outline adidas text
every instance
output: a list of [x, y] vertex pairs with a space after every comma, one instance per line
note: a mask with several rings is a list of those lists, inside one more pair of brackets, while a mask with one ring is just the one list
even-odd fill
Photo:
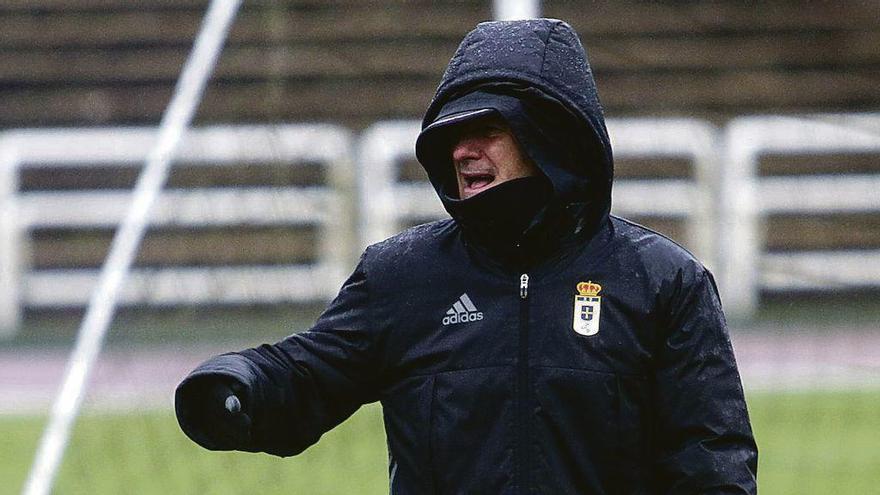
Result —
[[457, 314], [449, 316], [444, 317], [442, 321], [443, 325], [447, 325], [459, 323], [471, 322], [481, 320], [483, 319], [483, 312], [477, 312], [475, 313], [467, 313]]
[[448, 325], [478, 321], [483, 319], [483, 313], [478, 310], [468, 295], [464, 292], [458, 299], [451, 308], [447, 310], [446, 315], [442, 321], [442, 325]]

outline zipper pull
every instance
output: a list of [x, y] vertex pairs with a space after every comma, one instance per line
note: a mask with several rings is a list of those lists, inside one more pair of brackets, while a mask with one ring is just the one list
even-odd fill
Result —
[[526, 274], [522, 274], [520, 278], [520, 295], [521, 299], [526, 299], [528, 295], [528, 288], [529, 276]]

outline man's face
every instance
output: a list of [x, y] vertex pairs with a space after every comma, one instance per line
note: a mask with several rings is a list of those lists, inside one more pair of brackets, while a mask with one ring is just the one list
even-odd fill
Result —
[[538, 175], [539, 171], [536, 165], [522, 151], [505, 121], [500, 116], [490, 116], [465, 123], [455, 129], [452, 141], [451, 153], [458, 184], [459, 199], [466, 199], [506, 181], [522, 177]]

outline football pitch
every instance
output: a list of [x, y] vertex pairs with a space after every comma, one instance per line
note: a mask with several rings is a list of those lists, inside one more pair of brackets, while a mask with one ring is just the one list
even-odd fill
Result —
[[[154, 494], [240, 494], [244, 493], [289, 494], [387, 493], [387, 458], [380, 406], [370, 404], [297, 458], [281, 459], [261, 454], [208, 452], [189, 442], [180, 431], [170, 411], [116, 414], [87, 412], [79, 421], [53, 493], [62, 494], [112, 494], [123, 493]], [[880, 390], [835, 392], [754, 392], [747, 394], [756, 437], [760, 448], [759, 486], [761, 494], [852, 494], [877, 493], [880, 488]], [[0, 468], [0, 493], [19, 494], [46, 418], [34, 416], [0, 416], [0, 451], [4, 456]]]

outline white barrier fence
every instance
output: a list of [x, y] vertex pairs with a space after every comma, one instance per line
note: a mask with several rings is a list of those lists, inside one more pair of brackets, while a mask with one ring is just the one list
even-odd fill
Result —
[[728, 313], [741, 318], [755, 314], [760, 289], [778, 291], [825, 288], [846, 289], [880, 286], [880, 250], [829, 251], [764, 254], [762, 219], [769, 214], [864, 213], [880, 213], [880, 174], [822, 175], [759, 177], [757, 171], [759, 159], [773, 155], [801, 155], [820, 156], [835, 153], [880, 153], [880, 115], [858, 115], [819, 115], [804, 117], [742, 117], [729, 122], [724, 135], [724, 163], [719, 181], [719, 203], [718, 240], [720, 265], [719, 280]]
[[[190, 130], [182, 144], [176, 161], [190, 165], [210, 167], [257, 163], [289, 167], [304, 163], [320, 163], [326, 168], [327, 186], [178, 189], [165, 190], [157, 206], [150, 225], [165, 227], [190, 227], [256, 225], [292, 225], [313, 224], [319, 227], [319, 261], [308, 265], [134, 269], [119, 300], [126, 305], [218, 304], [323, 300], [334, 294], [349, 268], [354, 228], [350, 207], [352, 194], [351, 134], [342, 128], [326, 125], [284, 125], [280, 126], [215, 127]], [[90, 228], [111, 228], [118, 224], [131, 198], [128, 190], [18, 191], [18, 174], [23, 168], [52, 167], [140, 166], [155, 138], [155, 128], [117, 129], [25, 130], [6, 133], [0, 140], [0, 304], [0, 333], [10, 334], [19, 323], [23, 307], [85, 306], [99, 274], [94, 269], [32, 270], [27, 266], [28, 232], [40, 227]]]
[[[672, 179], [630, 179], [615, 181], [613, 212], [625, 216], [663, 216], [685, 221], [685, 243], [717, 273], [728, 315], [744, 319], [754, 314], [760, 292], [826, 288], [880, 287], [880, 252], [868, 250], [765, 253], [760, 222], [769, 214], [880, 213], [880, 174], [758, 177], [757, 164], [764, 156], [839, 153], [880, 153], [880, 115], [822, 115], [802, 118], [748, 117], [732, 120], [721, 133], [707, 122], [691, 119], [639, 119], [609, 120], [608, 126], [617, 159], [683, 159], [692, 164], [691, 176]], [[319, 261], [312, 265], [136, 269], [120, 299], [125, 304], [228, 304], [317, 300], [331, 298], [351, 264], [353, 249], [395, 234], [408, 221], [442, 217], [446, 214], [428, 183], [400, 181], [398, 169], [401, 162], [414, 159], [414, 142], [420, 128], [415, 121], [379, 122], [363, 132], [355, 149], [349, 131], [330, 125], [295, 125], [204, 128], [190, 131], [177, 162], [207, 167], [266, 162], [290, 167], [303, 162], [324, 164], [328, 183], [320, 187], [250, 187], [166, 190], [156, 208], [151, 225], [184, 227], [313, 224], [320, 227]], [[10, 131], [0, 136], [0, 333], [11, 335], [25, 307], [84, 306], [98, 273], [92, 270], [33, 270], [28, 267], [28, 232], [36, 228], [110, 228], [118, 223], [129, 200], [128, 191], [18, 191], [18, 175], [23, 168], [44, 167], [139, 166], [155, 136], [152, 128], [41, 130]]]

